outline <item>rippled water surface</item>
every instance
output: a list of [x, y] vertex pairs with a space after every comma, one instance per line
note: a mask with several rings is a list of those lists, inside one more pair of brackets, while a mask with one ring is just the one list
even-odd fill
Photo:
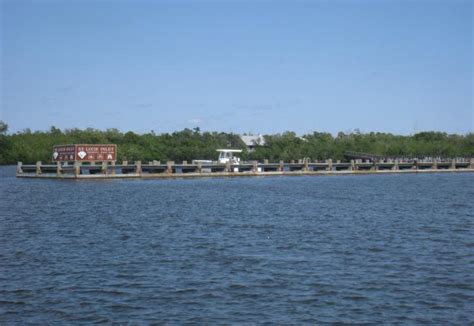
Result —
[[101, 322], [236, 323], [355, 323], [446, 324], [467, 325], [474, 322], [474, 173], [313, 177], [285, 177], [177, 180], [68, 181], [15, 179], [13, 167], [2, 167], [0, 174], [0, 324]]

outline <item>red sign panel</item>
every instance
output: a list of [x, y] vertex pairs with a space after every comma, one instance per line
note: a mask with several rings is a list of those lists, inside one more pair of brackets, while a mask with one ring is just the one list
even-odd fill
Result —
[[76, 145], [76, 161], [116, 161], [116, 145], [112, 145]]
[[74, 161], [75, 159], [76, 150], [75, 149], [75, 145], [58, 145], [53, 147], [53, 161]]
[[82, 161], [86, 162], [95, 161], [116, 161], [116, 145], [110, 144], [81, 144], [79, 145], [58, 145], [53, 147], [53, 161]]

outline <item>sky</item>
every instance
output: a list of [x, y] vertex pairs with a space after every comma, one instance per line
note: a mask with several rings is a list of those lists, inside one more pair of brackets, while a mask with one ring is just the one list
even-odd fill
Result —
[[474, 131], [473, 94], [473, 1], [450, 0], [280, 1], [261, 0], [251, 1], [122, 1], [100, 0], [44, 1], [0, 0], [0, 64], [0, 119], [9, 124], [9, 133], [26, 129], [47, 130], [52, 126], [59, 128], [115, 128], [125, 131], [162, 133], [197, 127], [202, 130], [240, 133], [271, 134], [290, 130], [302, 135], [315, 131], [335, 133], [339, 131], [386, 132], [406, 135], [429, 130], [463, 134]]

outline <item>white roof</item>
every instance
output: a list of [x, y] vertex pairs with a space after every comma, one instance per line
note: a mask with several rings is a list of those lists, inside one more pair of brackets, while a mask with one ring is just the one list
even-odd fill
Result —
[[265, 145], [265, 141], [263, 136], [261, 135], [256, 136], [252, 135], [242, 135], [241, 137], [240, 135], [241, 140], [245, 143], [246, 146]]
[[215, 151], [220, 152], [225, 152], [238, 153], [242, 152], [242, 150], [230, 149], [218, 149]]

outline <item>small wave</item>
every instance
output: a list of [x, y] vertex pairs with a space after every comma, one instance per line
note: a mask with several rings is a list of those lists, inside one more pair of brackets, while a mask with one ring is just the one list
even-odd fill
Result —
[[27, 302], [19, 301], [12, 301], [4, 300], [0, 300], [0, 305], [4, 305], [2, 304], [9, 305], [25, 305], [26, 303]]
[[372, 247], [368, 248], [368, 251], [371, 252], [380, 252], [384, 251], [384, 249], [379, 247]]
[[247, 286], [240, 284], [232, 284], [227, 287], [232, 290], [241, 289], [248, 289], [248, 286]]
[[193, 288], [185, 288], [181, 289], [178, 289], [173, 291], [172, 293], [179, 294], [183, 294], [196, 293], [197, 291], [197, 289]]
[[343, 299], [345, 299], [353, 301], [361, 301], [368, 300], [368, 298], [363, 296], [357, 295], [352, 295], [348, 296], [344, 296]]

